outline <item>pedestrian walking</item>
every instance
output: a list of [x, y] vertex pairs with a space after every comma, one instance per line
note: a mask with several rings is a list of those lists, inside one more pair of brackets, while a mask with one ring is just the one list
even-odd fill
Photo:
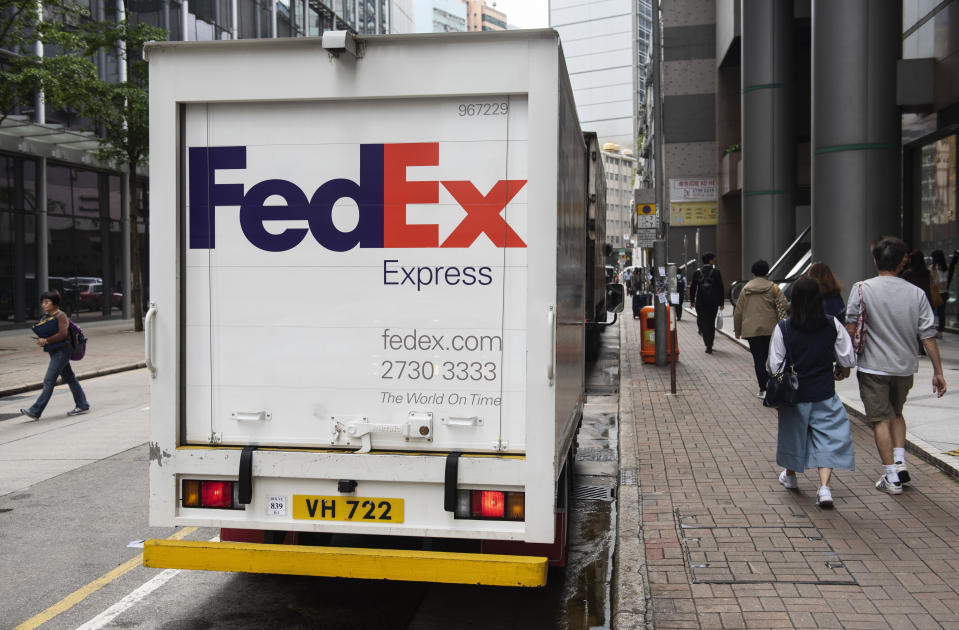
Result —
[[[932, 284], [932, 277], [926, 265], [924, 256], [921, 251], [917, 250], [909, 254], [908, 262], [903, 270], [899, 274], [903, 279], [920, 288], [924, 293], [934, 311], [937, 305], [937, 294], [934, 294]], [[917, 343], [918, 353], [922, 355], [926, 354], [925, 350], [920, 339], [917, 338]]]
[[683, 313], [683, 306], [687, 284], [684, 273], [678, 273], [676, 277], [678, 299], [678, 303], [676, 306], [676, 320], [681, 322]]
[[764, 398], [768, 379], [768, 374], [766, 366], [772, 332], [780, 319], [779, 313], [787, 313], [790, 306], [776, 284], [766, 278], [770, 268], [768, 262], [760, 259], [753, 263], [751, 270], [754, 277], [743, 287], [734, 309], [734, 330], [736, 338], [746, 338], [754, 361], [754, 367], [758, 385], [758, 398]]
[[841, 322], [845, 322], [845, 303], [842, 297], [843, 288], [829, 266], [822, 262], [814, 262], [807, 271], [806, 275], [818, 283], [824, 302], [826, 314], [833, 316]]
[[39, 420], [52, 395], [58, 377], [62, 376], [64, 382], [69, 386], [75, 402], [75, 408], [67, 412], [68, 417], [87, 413], [90, 408], [84, 393], [70, 365], [70, 360], [73, 349], [71, 345], [69, 333], [69, 318], [59, 308], [61, 297], [57, 290], [43, 292], [40, 297], [41, 307], [45, 315], [32, 329], [37, 337], [36, 344], [50, 355], [41, 393], [31, 407], [19, 411], [32, 420]]
[[799, 385], [795, 405], [779, 408], [778, 413], [777, 463], [785, 468], [779, 475], [779, 482], [788, 489], [798, 489], [797, 473], [809, 468], [818, 468], [819, 482], [816, 505], [825, 508], [833, 508], [830, 482], [833, 469], [854, 470], [854, 452], [848, 415], [835, 390], [835, 381], [845, 379], [857, 362], [850, 338], [842, 323], [833, 317], [827, 316], [818, 283], [810, 277], [802, 277], [793, 285], [790, 317], [777, 325], [773, 331], [767, 365], [770, 374], [774, 374], [783, 368], [785, 362], [790, 362], [798, 376]]
[[909, 254], [907, 263], [899, 275], [905, 280], [918, 287], [922, 290], [930, 304], [933, 305], [932, 286], [932, 278], [929, 270], [926, 265], [923, 253], [919, 250], [915, 250]]
[[702, 255], [703, 266], [695, 272], [693, 282], [690, 289], [690, 298], [697, 311], [697, 324], [702, 336], [708, 354], [712, 354], [715, 335], [715, 323], [718, 312], [724, 309], [725, 292], [721, 274], [715, 263], [715, 254], [708, 252]]
[[[901, 494], [903, 483], [910, 483], [911, 479], [905, 461], [906, 424], [902, 411], [919, 365], [914, 339], [920, 339], [933, 365], [932, 390], [940, 398], [947, 389], [935, 335], [934, 317], [930, 303], [922, 289], [897, 276], [908, 260], [905, 242], [893, 237], [884, 237], [873, 246], [872, 253], [878, 276], [855, 284], [850, 292], [846, 315], [847, 330], [856, 342], [858, 357], [857, 379], [868, 422], [872, 424], [876, 445], [885, 470], [875, 485], [878, 490], [892, 494]], [[861, 344], [856, 333], [861, 313], [864, 335]]]
[[931, 252], [932, 263], [930, 270], [932, 283], [941, 298], [938, 307], [934, 304], [932, 305], [936, 314], [937, 324], [937, 338], [941, 338], [945, 327], [946, 312], [946, 306], [950, 297], [949, 288], [949, 283], [948, 268], [943, 250], [938, 249]]
[[630, 284], [632, 291], [632, 310], [634, 319], [639, 319], [641, 315], [641, 308], [646, 305], [645, 298], [645, 290], [643, 284], [643, 273], [641, 269], [636, 269], [630, 279]]

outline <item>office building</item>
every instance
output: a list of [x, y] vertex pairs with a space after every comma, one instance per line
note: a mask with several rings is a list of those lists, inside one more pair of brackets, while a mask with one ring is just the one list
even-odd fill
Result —
[[645, 100], [645, 87], [648, 56], [652, 43], [652, 0], [637, 0], [636, 21], [636, 43], [634, 64], [637, 78], [636, 85], [636, 111], [638, 112]]
[[508, 30], [507, 18], [506, 14], [496, 9], [496, 3], [485, 0], [463, 0], [467, 6], [467, 23], [469, 31], [487, 31]]
[[[651, 62], [646, 69], [646, 97], [638, 112], [639, 136], [642, 140], [638, 154], [640, 170], [638, 174], [635, 194], [637, 203], [655, 203], [654, 177], [655, 163], [661, 158], [655, 154], [656, 136], [660, 132], [655, 125], [655, 106], [661, 101], [663, 105], [662, 127], [664, 178], [663, 207], [657, 210], [668, 225], [668, 249], [670, 262], [683, 263], [706, 251], [717, 252], [717, 225], [716, 138], [715, 8], [712, 2], [661, 3], [661, 30], [663, 46], [662, 79], [653, 75]], [[719, 261], [721, 268], [726, 262], [720, 250]]]
[[608, 142], [631, 148], [636, 146], [635, 113], [638, 108], [637, 84], [639, 73], [637, 67], [637, 0], [549, 0], [549, 26], [559, 32], [581, 125], [584, 130], [595, 131], [601, 143]]
[[[755, 258], [776, 259], [808, 226], [807, 247], [811, 258], [828, 262], [845, 286], [875, 273], [869, 253], [870, 242], [884, 234], [899, 235], [926, 254], [941, 248], [949, 256], [959, 245], [956, 211], [957, 189], [956, 137], [959, 132], [959, 0], [940, 2], [865, 0], [832, 1], [814, 0], [774, 3], [721, 0], [716, 3], [716, 171], [720, 183], [719, 216], [720, 257], [735, 258], [742, 278]], [[946, 320], [955, 321], [954, 301]]]
[[415, 7], [415, 30], [420, 33], [437, 32], [465, 32], [467, 28], [467, 5], [461, 0], [417, 0]]
[[606, 227], [607, 243], [620, 253], [624, 253], [631, 248], [630, 237], [632, 230], [633, 200], [633, 179], [635, 172], [635, 160], [630, 149], [623, 149], [618, 145], [609, 142], [603, 144], [601, 152], [606, 179]]

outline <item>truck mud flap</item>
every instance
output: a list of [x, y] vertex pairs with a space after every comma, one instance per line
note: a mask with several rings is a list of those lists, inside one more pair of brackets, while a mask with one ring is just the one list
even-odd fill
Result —
[[146, 567], [345, 578], [523, 587], [541, 587], [547, 583], [547, 557], [361, 548], [297, 546], [226, 542], [189, 541], [162, 539], [151, 539], [144, 542], [143, 563]]
[[239, 482], [238, 497], [239, 504], [247, 505], [251, 502], [253, 489], [252, 472], [252, 463], [253, 453], [257, 447], [247, 446], [242, 449], [241, 453], [238, 477]]

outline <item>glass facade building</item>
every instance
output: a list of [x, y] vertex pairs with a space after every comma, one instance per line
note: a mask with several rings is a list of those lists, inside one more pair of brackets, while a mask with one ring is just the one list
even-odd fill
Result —
[[624, 147], [634, 147], [636, 142], [636, 118], [638, 87], [636, 14], [638, 0], [549, 0], [549, 25], [559, 32], [582, 129], [596, 132], [600, 142], [612, 142]]
[[957, 148], [959, 132], [959, 0], [937, 3], [915, 0], [904, 0], [903, 5], [903, 22], [902, 57], [905, 63], [916, 63], [909, 70], [921, 70], [924, 62], [929, 69], [925, 99], [911, 99], [902, 116], [902, 132], [904, 175], [904, 235], [907, 241], [925, 254], [928, 260], [933, 250], [942, 250], [947, 261], [953, 269], [946, 308], [946, 322], [952, 329], [959, 328], [959, 222], [957, 215], [959, 167]]
[[[31, 100], [0, 123], [0, 328], [27, 327], [39, 314], [38, 295], [48, 288], [61, 291], [64, 309], [80, 322], [130, 315], [131, 263], [127, 199], [133, 193], [137, 205], [140, 257], [145, 301], [149, 294], [147, 262], [149, 258], [147, 231], [149, 207], [148, 181], [139, 177], [135, 191], [127, 191], [127, 174], [95, 158], [96, 136], [82, 130], [90, 125], [69, 112], [42, 105], [38, 110]], [[79, 1], [90, 13], [86, 20], [114, 21], [123, 6], [129, 21], [164, 27], [170, 40], [209, 40], [319, 36], [328, 29], [348, 29], [360, 34], [413, 33], [413, 0], [132, 0], [126, 4], [96, 0]], [[117, 51], [102, 51], [95, 59], [102, 80], [118, 81], [120, 76]], [[56, 49], [47, 45], [45, 56], [56, 55]], [[34, 50], [16, 51], [12, 53], [32, 54]]]

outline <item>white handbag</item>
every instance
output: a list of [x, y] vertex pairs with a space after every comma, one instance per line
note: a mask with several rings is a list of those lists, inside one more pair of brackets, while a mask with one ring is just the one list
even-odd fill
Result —
[[719, 311], [716, 316], [715, 327], [716, 330], [723, 330], [723, 320], [724, 320], [723, 316], [722, 311]]

